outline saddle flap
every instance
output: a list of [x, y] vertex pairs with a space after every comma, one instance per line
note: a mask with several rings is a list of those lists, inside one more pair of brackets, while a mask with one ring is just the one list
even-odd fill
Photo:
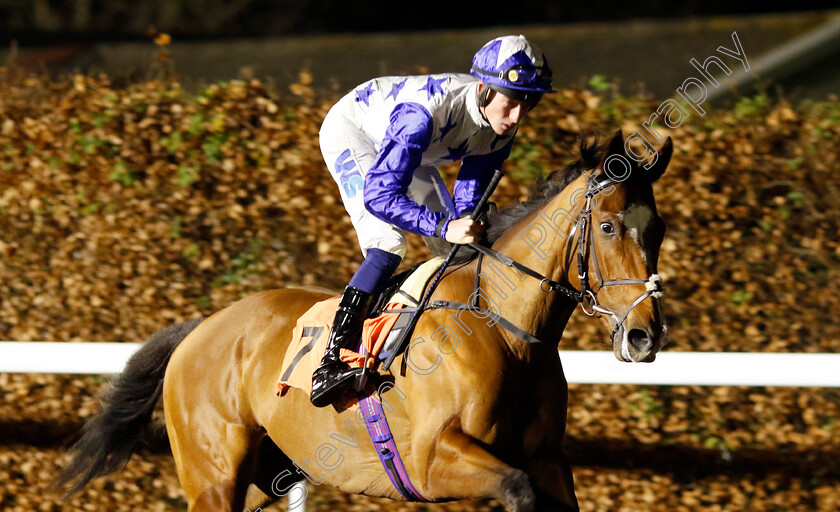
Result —
[[[403, 282], [399, 289], [393, 293], [380, 314], [364, 321], [360, 343], [357, 351], [342, 348], [340, 352], [341, 359], [352, 368], [361, 368], [365, 363], [367, 353], [372, 356], [366, 360], [368, 368], [374, 368], [388, 355], [399, 338], [399, 333], [408, 323], [408, 314], [400, 310], [414, 307], [420, 300], [430, 279], [440, 267], [443, 261], [439, 258], [434, 258], [417, 267]], [[305, 313], [298, 320], [284, 358], [276, 388], [276, 394], [283, 397], [292, 386], [311, 395], [312, 374], [319, 364], [325, 352], [328, 338], [340, 297], [333, 297], [315, 304]]]

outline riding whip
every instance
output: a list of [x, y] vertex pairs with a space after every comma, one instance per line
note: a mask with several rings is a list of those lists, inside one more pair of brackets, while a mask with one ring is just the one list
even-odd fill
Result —
[[[404, 346], [408, 341], [422, 312], [425, 308], [448, 266], [454, 259], [461, 246], [460, 244], [454, 244], [447, 257], [436, 274], [433, 280], [428, 286], [424, 295], [417, 307], [414, 313], [410, 315], [409, 322], [406, 327], [402, 330], [401, 337], [395, 345], [393, 350], [381, 368], [387, 371], [395, 358], [402, 350]], [[503, 175], [502, 170], [496, 169], [488, 185], [479, 201], [471, 214], [470, 218], [475, 221], [481, 216], [491, 196]]]

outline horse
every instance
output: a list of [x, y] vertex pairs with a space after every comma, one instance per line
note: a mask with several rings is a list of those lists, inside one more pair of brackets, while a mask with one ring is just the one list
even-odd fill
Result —
[[[644, 166], [626, 156], [624, 136], [619, 130], [605, 145], [584, 137], [578, 161], [540, 181], [530, 199], [499, 211], [491, 220], [484, 255], [448, 270], [432, 297], [473, 308], [430, 309], [421, 315], [408, 348], [383, 377], [379, 395], [412, 485], [429, 502], [469, 499], [496, 499], [512, 512], [579, 510], [571, 468], [562, 446], [566, 424], [568, 389], [557, 347], [567, 322], [579, 304], [588, 315], [598, 317], [609, 332], [617, 360], [650, 363], [667, 340], [656, 264], [666, 228], [656, 209], [652, 185], [666, 169], [673, 149], [670, 137]], [[266, 290], [247, 296], [206, 318], [171, 326], [154, 334], [129, 360], [103, 397], [102, 409], [84, 425], [72, 459], [54, 482], [55, 488], [77, 493], [90, 479], [111, 473], [129, 460], [154, 422], [152, 412], [162, 395], [166, 431], [190, 512], [253, 510], [275, 501], [299, 481], [328, 484], [348, 493], [404, 499], [385, 474], [373, 444], [355, 424], [353, 409], [313, 408], [306, 393], [295, 388], [281, 398], [274, 394], [280, 368], [297, 319], [314, 304], [338, 294], [315, 286]]]

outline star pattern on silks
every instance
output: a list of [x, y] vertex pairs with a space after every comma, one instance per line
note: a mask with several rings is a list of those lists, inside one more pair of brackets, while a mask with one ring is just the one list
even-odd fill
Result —
[[369, 97], [372, 95], [374, 91], [372, 82], [369, 82], [364, 89], [356, 90], [356, 102], [363, 102], [367, 106], [369, 106]]
[[448, 133], [458, 125], [458, 122], [453, 122], [452, 115], [450, 111], [448, 119], [446, 124], [440, 127], [440, 135], [438, 140], [443, 140]]
[[396, 100], [399, 94], [409, 79], [406, 79], [401, 82], [397, 82], [393, 84], [390, 92], [386, 97], [386, 99], [392, 97]]
[[493, 141], [491, 143], [491, 151], [495, 151], [496, 147], [496, 146], [499, 142], [507, 139], [509, 137], [506, 135], [499, 135], [497, 134]]
[[469, 140], [468, 139], [459, 145], [455, 147], [447, 147], [449, 154], [446, 158], [447, 158], [454, 162], [459, 160], [466, 156], [468, 152], [468, 144]]
[[444, 94], [444, 91], [441, 85], [448, 78], [444, 77], [439, 79], [429, 76], [425, 85], [417, 91], [426, 91], [428, 96], [427, 99], [431, 99], [434, 95], [439, 94]]

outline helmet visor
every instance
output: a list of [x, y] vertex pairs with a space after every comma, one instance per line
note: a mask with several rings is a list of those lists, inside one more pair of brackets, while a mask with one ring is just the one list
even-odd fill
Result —
[[505, 69], [499, 77], [513, 84], [525, 86], [533, 85], [540, 75], [542, 68], [538, 68], [533, 66], [519, 65]]
[[480, 73], [491, 76], [495, 75], [502, 80], [512, 85], [522, 87], [541, 87], [546, 80], [550, 80], [551, 76], [551, 72], [550, 68], [525, 65], [514, 65], [502, 71], [497, 75], [493, 72], [474, 67], [473, 69]]

